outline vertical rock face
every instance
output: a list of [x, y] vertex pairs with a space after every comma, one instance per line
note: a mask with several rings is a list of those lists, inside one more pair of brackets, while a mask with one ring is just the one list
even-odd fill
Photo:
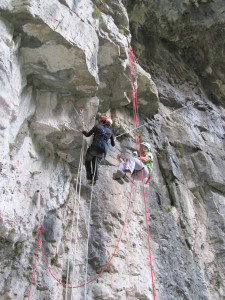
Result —
[[[223, 69], [224, 53], [224, 1], [90, 1], [86, 0], [22, 1], [1, 1], [0, 8], [0, 146], [1, 207], [0, 212], [0, 299], [28, 299], [38, 240], [39, 230], [42, 223], [42, 249], [52, 274], [48, 271], [40, 249], [29, 299], [153, 299], [154, 290], [157, 299], [223, 299], [225, 295], [225, 260], [224, 245], [225, 241], [224, 134], [224, 93], [225, 77]], [[131, 194], [131, 182], [122, 184], [112, 179], [112, 174], [117, 168], [116, 156], [120, 152], [128, 157], [136, 149], [132, 106], [130, 73], [128, 52], [130, 43], [136, 56], [134, 64], [137, 76], [139, 123], [139, 138], [151, 143], [154, 160], [154, 167], [151, 181], [145, 188], [145, 194], [153, 270], [152, 280], [142, 184], [135, 181]], [[88, 140], [83, 140], [81, 133], [82, 120], [90, 130], [99, 114], [106, 114], [113, 119], [113, 132], [118, 136], [115, 148], [110, 147], [105, 163], [100, 166], [100, 178], [93, 190], [86, 182], [83, 158]], [[81, 288], [64, 288], [62, 284], [77, 287]], [[92, 281], [108, 265], [105, 272]]]

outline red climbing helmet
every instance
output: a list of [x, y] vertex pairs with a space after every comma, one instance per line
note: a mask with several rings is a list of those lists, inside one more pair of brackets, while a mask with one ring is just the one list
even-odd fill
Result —
[[105, 123], [110, 126], [112, 126], [112, 120], [106, 116], [104, 117], [103, 117], [99, 120], [99, 124], [101, 122]]

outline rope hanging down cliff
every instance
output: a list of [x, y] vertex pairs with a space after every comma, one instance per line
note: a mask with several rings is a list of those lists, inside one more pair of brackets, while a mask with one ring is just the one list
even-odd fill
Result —
[[[132, 49], [130, 48], [129, 52], [130, 70], [130, 74], [132, 86], [132, 96], [133, 108], [134, 122], [134, 126], [136, 129], [135, 133], [136, 143], [136, 149], [139, 144], [139, 150], [141, 153], [140, 145], [137, 116], [138, 116], [138, 110], [137, 91], [137, 84], [136, 87], [136, 91], [134, 88], [134, 81], [135, 79], [135, 83], [137, 79], [136, 77], [136, 73], [133, 60], [134, 56]], [[152, 284], [154, 300], [155, 300], [155, 291], [153, 274], [153, 270], [151, 252], [150, 238], [148, 222], [147, 211], [147, 205], [146, 200], [144, 182], [143, 171], [141, 168], [142, 177], [143, 191], [145, 207], [146, 224], [148, 239], [149, 252], [150, 264], [151, 272]], [[134, 80], [133, 79], [132, 70], [134, 74]]]
[[[134, 179], [133, 179], [128, 206], [124, 223], [122, 230], [117, 243], [114, 251], [111, 257], [108, 261], [104, 268], [102, 269], [100, 273], [90, 280], [76, 286], [65, 284], [56, 278], [50, 268], [45, 257], [42, 245], [41, 239], [41, 235], [43, 228], [42, 224], [40, 228], [35, 261], [31, 281], [29, 294], [28, 299], [30, 299], [30, 296], [32, 285], [34, 275], [37, 259], [39, 247], [40, 246], [43, 258], [47, 268], [52, 277], [60, 284], [67, 289], [74, 289], [86, 286], [88, 284], [96, 280], [108, 267], [110, 263], [115, 255], [122, 237], [122, 236], [126, 223], [130, 206], [132, 193], [133, 189]], [[134, 89], [134, 85], [132, 73], [133, 71], [135, 75], [135, 81], [136, 79], [136, 72], [134, 67], [133, 58], [133, 51], [131, 50], [129, 51], [130, 67], [130, 71], [132, 86], [132, 94], [133, 108], [134, 122], [134, 126], [136, 129], [135, 133], [136, 145], [137, 148], [139, 143], [139, 151], [140, 149], [140, 145], [138, 127], [137, 117], [138, 113], [137, 92], [138, 91]], [[143, 189], [145, 206], [146, 222], [148, 238], [149, 250], [150, 258], [150, 262], [152, 278], [152, 283], [154, 299], [155, 299], [155, 293], [153, 275], [151, 255], [150, 239], [148, 226], [147, 211], [147, 207], [146, 202], [144, 184], [143, 173], [142, 171], [142, 175]], [[67, 282], [68, 280], [68, 268], [67, 270]], [[86, 278], [87, 276], [87, 265], [86, 267]], [[87, 256], [86, 258], [86, 264], [87, 262]], [[93, 190], [93, 183], [92, 188]], [[77, 181], [78, 183], [78, 178]]]
[[[81, 185], [82, 171], [84, 148], [84, 138], [82, 141], [82, 145], [80, 158], [77, 176], [76, 183], [75, 201], [74, 202], [73, 213], [71, 231], [70, 236], [69, 253], [68, 258], [71, 256], [71, 251], [72, 241], [74, 230], [75, 211], [76, 207], [77, 194], [78, 184], [79, 186], [77, 212], [77, 218], [75, 234], [75, 250], [73, 254], [73, 268], [72, 281], [73, 283], [74, 275], [75, 264], [76, 254], [76, 249], [77, 241], [78, 229], [79, 211], [80, 203]], [[66, 285], [68, 285], [70, 259], [69, 259], [68, 260], [67, 265]], [[66, 289], [66, 300], [67, 298], [67, 287]]]
[[[42, 224], [40, 228], [38, 241], [36, 253], [34, 266], [33, 269], [32, 276], [29, 293], [28, 300], [30, 299], [31, 290], [33, 281], [34, 274], [36, 266], [38, 254], [39, 246], [41, 249], [42, 255], [47, 269], [52, 277], [60, 284], [66, 289], [66, 293], [67, 293], [67, 289], [74, 289], [82, 287], [84, 287], [92, 282], [94, 282], [108, 267], [110, 263], [115, 255], [122, 237], [123, 231], [124, 231], [127, 219], [130, 206], [133, 188], [134, 182], [134, 178], [132, 184], [132, 185], [130, 193], [130, 197], [126, 214], [123, 227], [122, 228], [119, 238], [113, 253], [111, 257], [108, 261], [104, 268], [100, 271], [100, 273], [90, 280], [76, 286], [70, 285], [67, 284], [68, 280], [68, 268], [69, 264], [67, 267], [67, 281], [65, 285], [63, 282], [56, 278], [56, 277], [51, 270], [49, 266], [46, 258], [44, 252], [41, 240], [41, 236], [43, 228]], [[76, 193], [75, 198], [76, 200], [77, 194], [77, 188], [79, 180], [81, 180], [80, 172], [81, 171], [79, 168], [77, 176]], [[80, 161], [79, 165], [81, 169], [82, 166], [83, 156], [83, 148], [82, 146], [80, 157]], [[87, 276], [87, 255], [86, 257], [86, 278]], [[71, 243], [73, 229], [72, 231], [71, 229], [71, 234], [70, 241]], [[89, 214], [90, 216], [90, 212], [91, 206], [90, 204], [89, 210]], [[72, 223], [74, 224], [74, 213], [73, 215], [73, 219]], [[92, 183], [92, 194], [93, 192], [93, 181]], [[76, 203], [75, 205], [74, 203], [74, 211], [75, 209]], [[83, 122], [83, 115], [82, 117], [82, 124]], [[80, 194], [80, 189], [79, 191], [79, 196]], [[81, 181], [80, 182], [80, 187], [81, 185]], [[88, 252], [88, 247], [87, 250]], [[86, 289], [85, 292], [86, 294]]]
[[55, 277], [49, 266], [46, 258], [44, 252], [41, 240], [41, 236], [43, 228], [42, 224], [39, 231], [39, 235], [37, 247], [35, 261], [33, 269], [32, 277], [30, 286], [30, 290], [28, 298], [28, 300], [30, 299], [31, 290], [33, 281], [34, 274], [36, 266], [37, 259], [39, 247], [41, 248], [42, 255], [47, 268], [51, 276], [61, 285], [65, 288], [70, 289], [74, 289], [83, 287], [93, 282], [99, 278], [103, 272], [105, 272], [115, 255], [120, 243], [126, 223], [130, 206], [131, 202], [132, 191], [133, 191], [134, 180], [133, 180], [131, 189], [129, 201], [123, 226], [117, 243], [113, 253], [112, 254], [111, 258], [109, 259], [107, 263], [104, 267], [100, 272], [100, 273], [93, 278], [86, 282], [78, 285], [76, 286], [67, 285]]
[[[94, 180], [96, 169], [96, 160], [95, 163], [94, 175], [92, 179], [91, 195], [89, 209], [88, 218], [87, 231], [88, 235], [87, 238], [86, 250], [85, 267], [85, 282], [87, 282], [87, 278], [88, 262], [88, 255], [89, 245], [90, 229], [91, 212], [92, 202], [93, 196], [93, 192]], [[85, 292], [84, 290], [85, 300], [86, 300], [87, 292], [87, 285], [85, 285]]]

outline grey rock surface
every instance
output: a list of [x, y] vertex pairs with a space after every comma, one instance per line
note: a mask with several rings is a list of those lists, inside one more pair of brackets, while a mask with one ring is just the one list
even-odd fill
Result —
[[[3, 0], [0, 4], [0, 189], [1, 197], [0, 220], [0, 299], [28, 299], [40, 228], [43, 224], [42, 247], [46, 260], [53, 274], [62, 284], [58, 284], [50, 274], [39, 251], [31, 292], [30, 299], [73, 299], [120, 300], [131, 299], [153, 299], [153, 282], [156, 300], [219, 300], [225, 298], [225, 191], [224, 176], [225, 162], [224, 139], [224, 123], [225, 119], [224, 96], [225, 75], [223, 70], [224, 54], [224, 4], [222, 0], [208, 1], [94, 0], [59, 0], [47, 1]], [[145, 204], [142, 184], [135, 181], [131, 196], [131, 182], [113, 180], [112, 175], [117, 169], [117, 154], [130, 155], [136, 150], [129, 59], [130, 44], [135, 54], [134, 64], [137, 76], [138, 115], [139, 137], [151, 143], [154, 160], [153, 174], [149, 184], [145, 186]], [[99, 117], [105, 114], [112, 118], [114, 132], [117, 137], [115, 147], [109, 147], [105, 164], [101, 164], [99, 179], [93, 190], [86, 182], [83, 156], [92, 138], [82, 138], [81, 130], [83, 120], [87, 129], [91, 129]], [[147, 213], [153, 271], [151, 272], [145, 208]], [[62, 283], [74, 286], [83, 285], [79, 288], [64, 288]], [[108, 265], [107, 269], [99, 277], [92, 281]]]

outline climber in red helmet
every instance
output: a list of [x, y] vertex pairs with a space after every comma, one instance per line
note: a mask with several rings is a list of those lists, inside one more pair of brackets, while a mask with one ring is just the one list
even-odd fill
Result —
[[82, 133], [87, 137], [91, 136], [93, 133], [94, 135], [93, 141], [91, 145], [88, 149], [86, 155], [85, 160], [86, 176], [89, 184], [95, 184], [98, 179], [98, 167], [97, 158], [105, 158], [107, 151], [109, 138], [112, 146], [115, 146], [115, 142], [114, 138], [113, 133], [110, 128], [112, 125], [112, 120], [107, 117], [103, 117], [99, 120], [99, 124], [95, 126], [88, 132], [83, 127], [82, 129]]

